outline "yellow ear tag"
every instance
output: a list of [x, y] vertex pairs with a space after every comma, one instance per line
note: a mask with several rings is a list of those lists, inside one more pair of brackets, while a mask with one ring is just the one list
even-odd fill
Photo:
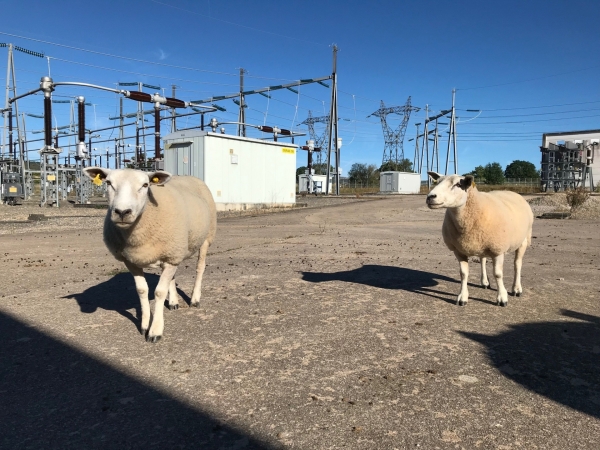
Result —
[[152, 180], [153, 183], [157, 183], [159, 182], [159, 178], [157, 177], [153, 177]]
[[93, 180], [93, 183], [98, 186], [101, 186], [102, 184], [102, 180], [100, 179], [100, 175], [99, 172]]
[[476, 185], [475, 181], [472, 182], [472, 187], [475, 187]]

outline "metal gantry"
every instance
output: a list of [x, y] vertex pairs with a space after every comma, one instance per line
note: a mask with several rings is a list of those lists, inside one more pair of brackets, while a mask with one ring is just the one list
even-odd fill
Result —
[[[404, 159], [403, 143], [407, 125], [412, 111], [419, 111], [420, 108], [411, 106], [411, 97], [409, 96], [404, 106], [386, 107], [382, 99], [379, 109], [366, 117], [376, 116], [380, 118], [384, 136], [384, 147], [382, 161], [382, 165], [389, 162], [397, 164]], [[389, 125], [386, 117], [390, 114], [396, 114], [402, 116], [402, 121], [394, 131]]]
[[[312, 116], [312, 111], [309, 110], [307, 119], [306, 119], [298, 125], [306, 125], [308, 128], [310, 138], [313, 142], [314, 149], [318, 149], [316, 157], [314, 161], [317, 164], [321, 167], [322, 161], [322, 154], [320, 150], [326, 148], [328, 143], [328, 132], [330, 119], [329, 115], [325, 116], [315, 117]], [[320, 135], [315, 130], [315, 123], [324, 123], [326, 128]]]

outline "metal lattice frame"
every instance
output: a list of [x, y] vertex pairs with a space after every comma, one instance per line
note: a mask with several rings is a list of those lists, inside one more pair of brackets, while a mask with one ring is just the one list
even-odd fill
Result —
[[[330, 117], [329, 115], [325, 116], [317, 117], [312, 117], [312, 111], [309, 110], [307, 119], [300, 123], [299, 125], [307, 125], [309, 133], [310, 138], [314, 141], [314, 148], [319, 148], [322, 150], [320, 152], [316, 152], [316, 164], [322, 165], [322, 155], [325, 148], [327, 148], [328, 140], [328, 132]], [[325, 128], [321, 134], [316, 133], [314, 125], [316, 123], [325, 123]]]
[[[411, 106], [411, 97], [409, 96], [404, 106], [386, 107], [383, 101], [381, 101], [380, 108], [376, 111], [367, 117], [375, 116], [380, 118], [382, 126], [385, 141], [382, 160], [382, 165], [388, 162], [392, 162], [397, 164], [405, 158], [403, 147], [403, 143], [407, 125], [412, 111], [417, 111], [421, 108]], [[394, 130], [387, 124], [387, 116], [390, 114], [397, 114], [403, 116], [400, 125]]]

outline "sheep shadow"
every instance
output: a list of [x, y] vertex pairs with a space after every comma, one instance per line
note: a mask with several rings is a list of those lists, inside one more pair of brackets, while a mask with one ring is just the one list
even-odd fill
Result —
[[[108, 280], [97, 285], [91, 287], [82, 292], [68, 295], [62, 298], [74, 299], [78, 302], [81, 312], [91, 314], [100, 308], [109, 311], [114, 311], [129, 319], [140, 329], [140, 323], [141, 311], [139, 297], [137, 293], [132, 275], [127, 272], [123, 272], [117, 274]], [[151, 299], [160, 277], [157, 274], [147, 273], [145, 275], [148, 285]], [[189, 305], [191, 298], [178, 288], [178, 294]], [[131, 313], [131, 309], [135, 309], [136, 315]]]
[[183, 448], [206, 449], [234, 448], [255, 449], [273, 449], [273, 445], [251, 436], [240, 428], [236, 428], [202, 410], [149, 385], [72, 346], [68, 345], [13, 317], [0, 313], [0, 337], [3, 347], [0, 357], [0, 390], [2, 401], [0, 412], [0, 449], [37, 448], [76, 449], [93, 448], [119, 448], [123, 449], [152, 448], [178, 449]]
[[537, 322], [512, 325], [510, 329], [499, 334], [490, 336], [476, 333], [460, 332], [464, 336], [486, 346], [489, 359], [503, 375], [531, 391], [564, 405], [600, 419], [600, 318], [564, 309], [561, 315], [579, 320], [577, 321]]
[[[424, 295], [450, 303], [455, 305], [457, 292], [432, 289], [442, 282], [458, 284], [458, 280], [439, 274], [402, 267], [378, 265], [364, 265], [352, 270], [329, 273], [321, 272], [302, 272], [302, 279], [307, 282], [316, 283], [334, 281], [361, 284], [382, 289], [401, 290]], [[470, 296], [470, 300], [480, 301], [484, 303], [495, 304], [495, 302]]]

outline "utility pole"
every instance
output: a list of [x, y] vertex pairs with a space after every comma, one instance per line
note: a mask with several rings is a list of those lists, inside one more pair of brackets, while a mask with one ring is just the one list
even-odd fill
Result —
[[419, 127], [422, 123], [416, 123], [416, 129], [417, 129], [415, 141], [415, 151], [413, 161], [413, 171], [416, 172], [421, 172], [419, 162], [419, 147], [418, 140], [420, 136], [419, 133]]
[[240, 77], [240, 84], [239, 101], [238, 130], [237, 135], [244, 137], [246, 136], [245, 116], [244, 107], [245, 109], [244, 93], [243, 95], [244, 89], [244, 74], [248, 72], [242, 68], [239, 69]]
[[340, 157], [338, 135], [338, 116], [337, 93], [337, 55], [338, 49], [337, 45], [333, 45], [333, 67], [331, 79], [332, 79], [331, 92], [330, 120], [328, 130], [328, 144], [326, 189], [324, 194], [329, 195], [331, 156], [332, 144], [333, 144], [336, 157], [335, 175], [336, 179], [336, 195], [339, 195], [339, 169]]
[[[423, 145], [421, 151], [421, 158], [420, 167], [422, 170], [423, 164], [423, 155], [425, 155], [426, 172], [429, 171], [429, 163], [428, 132], [428, 124], [430, 120], [428, 116], [429, 112], [428, 105], [426, 105], [425, 110], [425, 116], [423, 136]], [[430, 179], [428, 174], [426, 178], [427, 179], [427, 183], [428, 189], [430, 186]]]
[[448, 141], [445, 174], [448, 175], [448, 165], [450, 157], [450, 149], [452, 143], [453, 150], [454, 174], [458, 173], [457, 149], [455, 111], [455, 95], [456, 89], [452, 89], [452, 102], [451, 115], [449, 135]]
[[[12, 98], [17, 98], [16, 88], [16, 75], [14, 61], [14, 50], [33, 56], [44, 58], [43, 53], [33, 51], [8, 43], [0, 43], [0, 48], [8, 48], [7, 72], [6, 81], [6, 92], [4, 117], [3, 140], [3, 147], [0, 153], [0, 158], [9, 158], [13, 149], [7, 146], [8, 114], [8, 109], [12, 107], [13, 102], [16, 109], [14, 111], [16, 119], [19, 153], [19, 158], [21, 173], [22, 175], [24, 168], [23, 164], [24, 158], [24, 145], [25, 137], [22, 133], [19, 123], [19, 117], [18, 104], [16, 100], [12, 102], [9, 101], [10, 93], [12, 90]], [[14, 161], [17, 159], [15, 154]], [[12, 80], [12, 89], [11, 87]]]
[[115, 148], [115, 169], [121, 169], [121, 163], [120, 150], [122, 146], [124, 151], [124, 128], [123, 105], [123, 98], [121, 95], [120, 100], [120, 117], [119, 136], [119, 140]]
[[[171, 133], [174, 133], [176, 130], [176, 110], [175, 108], [171, 108], [171, 113], [172, 117], [171, 122]], [[172, 85], [172, 98], [176, 98], [176, 85]]]
[[[145, 127], [143, 103], [138, 101], [137, 117], [136, 134], [138, 136], [136, 139], [137, 153], [138, 151], [141, 157], [141, 149], [143, 146], [144, 152], [144, 156], [143, 160], [145, 165], [147, 165], [146, 139], [146, 127]], [[138, 81], [138, 91], [141, 92], [142, 90], [142, 83]], [[142, 130], [142, 142], [139, 141], [139, 133], [140, 127]]]

